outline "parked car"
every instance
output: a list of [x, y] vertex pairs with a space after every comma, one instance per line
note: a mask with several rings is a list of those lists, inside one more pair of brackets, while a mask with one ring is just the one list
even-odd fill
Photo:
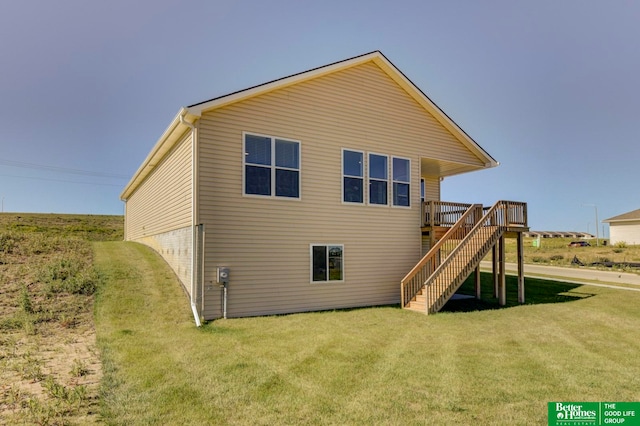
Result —
[[569, 247], [583, 247], [590, 246], [590, 244], [588, 242], [584, 241], [574, 241], [570, 243], [569, 242]]

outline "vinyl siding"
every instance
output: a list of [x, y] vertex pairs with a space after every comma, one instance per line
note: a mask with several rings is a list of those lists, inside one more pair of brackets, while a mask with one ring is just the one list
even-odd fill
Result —
[[440, 178], [436, 177], [428, 176], [423, 178], [425, 182], [425, 201], [440, 201]]
[[136, 241], [142, 238], [159, 234], [191, 225], [192, 209], [192, 176], [191, 172], [192, 160], [192, 152], [191, 133], [188, 133], [164, 159], [158, 164], [154, 170], [126, 202], [126, 239]]
[[191, 270], [192, 236], [191, 222], [192, 218], [192, 137], [190, 131], [161, 162], [126, 202], [125, 219], [125, 235], [127, 240], [135, 241], [148, 245], [160, 254], [174, 271], [186, 290], [190, 292]]
[[640, 220], [639, 222], [617, 223], [616, 224], [612, 223], [610, 225], [610, 244], [614, 245], [620, 242], [623, 242], [630, 245], [640, 245]]
[[[199, 124], [199, 216], [206, 229], [205, 281], [206, 295], [205, 319], [221, 316], [220, 289], [214, 285], [216, 266], [230, 266], [230, 282], [228, 290], [228, 317], [234, 317], [399, 303], [399, 281], [421, 256], [420, 212], [420, 157], [426, 157], [481, 164], [481, 162], [374, 64], [368, 63], [356, 67], [262, 95], [203, 114]], [[402, 208], [343, 204], [341, 199], [342, 177], [341, 162], [342, 148], [361, 150], [411, 159], [411, 208]], [[301, 200], [248, 197], [242, 194], [243, 131], [301, 141]], [[344, 282], [310, 283], [310, 244], [344, 244]]]

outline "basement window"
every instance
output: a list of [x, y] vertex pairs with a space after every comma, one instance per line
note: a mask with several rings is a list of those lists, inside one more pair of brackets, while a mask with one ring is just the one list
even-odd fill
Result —
[[312, 282], [343, 281], [344, 277], [344, 265], [343, 258], [344, 246], [340, 244], [328, 245], [317, 245], [311, 244], [311, 278]]
[[276, 137], [244, 133], [244, 194], [249, 195], [300, 199], [300, 142]]

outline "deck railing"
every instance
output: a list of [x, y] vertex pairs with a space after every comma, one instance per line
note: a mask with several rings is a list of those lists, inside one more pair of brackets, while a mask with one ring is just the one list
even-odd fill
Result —
[[[445, 234], [429, 251], [421, 260], [405, 277], [401, 282], [401, 302], [403, 307], [421, 290], [427, 280], [434, 272], [442, 260], [448, 257], [450, 253], [466, 236], [473, 228], [482, 216], [482, 205], [478, 204], [468, 205], [464, 212]], [[462, 204], [450, 203], [445, 203], [451, 205], [456, 205], [459, 209]]]
[[440, 226], [449, 227], [454, 225], [460, 218], [471, 206], [471, 204], [458, 203], [442, 201], [426, 201], [422, 203], [422, 227], [429, 227]]
[[526, 203], [509, 201], [500, 201], [486, 211], [481, 205], [471, 205], [450, 230], [444, 235], [409, 273], [401, 282], [401, 299], [403, 307], [424, 288], [425, 298], [425, 309], [427, 313], [438, 311], [469, 275], [496, 242], [498, 237], [508, 228], [512, 227], [527, 226], [527, 212]]

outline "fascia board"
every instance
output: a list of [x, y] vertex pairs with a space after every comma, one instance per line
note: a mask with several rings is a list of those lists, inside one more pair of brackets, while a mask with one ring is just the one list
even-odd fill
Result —
[[372, 52], [367, 54], [310, 70], [287, 77], [239, 91], [234, 93], [210, 100], [203, 103], [194, 105], [187, 108], [190, 113], [200, 117], [202, 113], [257, 96], [268, 93], [274, 90], [285, 88], [296, 84], [353, 67], [368, 62], [381, 55], [379, 52]]
[[486, 168], [496, 167], [500, 164], [469, 136], [448, 116], [423, 92], [384, 56], [381, 53], [374, 61], [377, 65], [411, 96], [441, 124], [450, 132], [464, 145], [482, 160]]
[[639, 222], [640, 224], [640, 218], [632, 218], [630, 219], [608, 219], [601, 221], [604, 223], [611, 223], [630, 222]]
[[126, 201], [137, 188], [155, 167], [174, 146], [180, 138], [189, 128], [180, 118], [192, 124], [199, 117], [192, 114], [185, 108], [181, 108], [138, 169], [120, 195], [121, 201]]

